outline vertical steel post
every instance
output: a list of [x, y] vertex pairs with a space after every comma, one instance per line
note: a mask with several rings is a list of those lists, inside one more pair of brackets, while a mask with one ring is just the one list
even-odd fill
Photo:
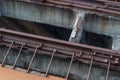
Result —
[[12, 41], [8, 49], [4, 58], [2, 62], [2, 65], [0, 66], [3, 66], [8, 55], [14, 43], [14, 41]]
[[55, 53], [56, 53], [56, 49], [54, 49], [50, 60], [45, 74], [45, 77], [47, 77], [48, 73], [50, 67]]
[[24, 44], [23, 43], [19, 51], [15, 61], [13, 67], [14, 70], [16, 65], [16, 64], [20, 55], [22, 51], [24, 46], [26, 45]]
[[40, 46], [37, 46], [31, 59], [28, 67], [27, 71], [28, 73], [30, 69], [34, 59], [38, 49], [42, 47], [42, 43]]
[[93, 64], [94, 59], [94, 55], [97, 53], [95, 51], [93, 55], [92, 54], [90, 65], [88, 73], [87, 80], [91, 79], [90, 78], [90, 76]]
[[67, 80], [69, 77], [70, 70], [72, 65], [75, 53], [73, 53], [71, 59], [70, 63], [67, 74], [66, 79]]

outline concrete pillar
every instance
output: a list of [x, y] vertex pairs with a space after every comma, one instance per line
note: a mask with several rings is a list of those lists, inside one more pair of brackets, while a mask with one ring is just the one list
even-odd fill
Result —
[[73, 29], [70, 36], [69, 41], [72, 42], [77, 42], [78, 43], [80, 41], [82, 34], [83, 29], [82, 24], [83, 23], [86, 12], [86, 11], [81, 10], [77, 10], [74, 12], [76, 16], [74, 24]]

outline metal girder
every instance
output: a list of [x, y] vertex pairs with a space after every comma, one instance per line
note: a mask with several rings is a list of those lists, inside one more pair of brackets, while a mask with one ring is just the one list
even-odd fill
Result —
[[88, 10], [93, 12], [94, 13], [106, 13], [111, 15], [120, 16], [120, 5], [119, 7], [120, 3], [120, 2], [108, 1], [101, 1], [103, 2], [96, 0], [91, 1], [93, 0], [85, 0], [81, 1], [75, 0], [44, 0], [46, 1], [42, 0], [21, 0], [19, 1], [33, 2], [34, 3], [35, 2], [45, 5], [56, 6], [60, 6], [64, 8], [75, 9], [75, 8]]
[[[84, 63], [90, 64], [89, 70], [88, 73], [88, 77], [85, 79], [89, 80], [91, 75], [92, 67], [93, 65], [97, 65], [106, 68], [106, 80], [108, 80], [109, 74], [110, 69], [116, 70], [120, 70], [120, 54], [118, 54], [118, 52], [113, 50], [107, 49], [91, 46], [75, 43], [73, 43], [65, 41], [54, 39], [49, 38], [35, 35], [19, 32], [14, 31], [5, 29], [0, 29], [0, 35], [3, 37], [0, 37], [1, 42], [0, 46], [4, 46], [2, 45], [9, 47], [6, 53], [6, 55], [3, 60], [2, 65], [3, 67], [5, 62], [5, 61], [10, 50], [12, 49], [16, 49], [16, 47], [20, 47], [20, 49], [17, 57], [13, 66], [13, 70], [14, 69], [20, 54], [23, 48], [28, 48], [26, 49], [34, 52], [29, 64], [27, 71], [28, 73], [30, 69], [34, 59], [37, 51], [39, 51], [41, 55], [42, 54], [46, 54], [50, 56], [51, 56], [48, 66], [46, 70], [45, 76], [47, 77], [53, 58], [57, 56], [61, 55], [65, 57], [69, 57], [71, 59], [70, 61], [70, 65], [68, 67], [68, 71], [66, 75], [66, 79], [68, 79], [71, 68], [73, 61], [73, 60], [77, 60]], [[48, 53], [43, 53], [42, 50], [46, 51]]]

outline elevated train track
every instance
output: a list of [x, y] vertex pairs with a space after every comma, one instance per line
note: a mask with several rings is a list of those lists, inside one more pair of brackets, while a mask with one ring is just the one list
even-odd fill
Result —
[[48, 64], [46, 71], [44, 74], [44, 76], [48, 77], [46, 76], [53, 73], [49, 73], [49, 70], [51, 66], [53, 59], [53, 58], [58, 57], [58, 58], [60, 57], [68, 59], [70, 59], [70, 60], [67, 72], [65, 75], [65, 79], [67, 79], [69, 78], [69, 74], [74, 61], [76, 60], [80, 62], [89, 64], [89, 70], [86, 79], [89, 80], [90, 78], [91, 73], [93, 65], [98, 65], [105, 68], [106, 70], [105, 80], [109, 80], [109, 74], [110, 70], [120, 70], [120, 54], [116, 51], [102, 48], [96, 47], [80, 44], [72, 43], [65, 41], [54, 39], [38, 36], [30, 34], [23, 33], [10, 30], [2, 29], [0, 29], [0, 46], [4, 46], [8, 47], [8, 50], [7, 50], [3, 60], [2, 61], [2, 65], [3, 67], [6, 63], [5, 62], [12, 49], [16, 49], [20, 48], [16, 58], [13, 65], [11, 65], [13, 69], [15, 69], [17, 62], [20, 56], [22, 50], [25, 49], [33, 52], [31, 59], [30, 59], [28, 67], [26, 68], [26, 72], [28, 72], [29, 73], [31, 69], [31, 65], [33, 64], [33, 61], [36, 55], [37, 54], [42, 55], [40, 54], [47, 55], [51, 56], [51, 57]]
[[[97, 74], [101, 76], [101, 73], [104, 77], [104, 80], [119, 80], [120, 78], [120, 77], [116, 75], [118, 70], [118, 74], [119, 74], [120, 68], [120, 52], [116, 50], [109, 49], [92, 46], [86, 45], [80, 43], [76, 43], [45, 37], [40, 36], [11, 30], [0, 28], [0, 55], [1, 53], [0, 60], [0, 66], [5, 67], [9, 65], [14, 70], [16, 70], [16, 68], [21, 68], [25, 70], [25, 72], [30, 73], [33, 71], [37, 72], [41, 74], [45, 77], [48, 77], [48, 75], [53, 75], [57, 76], [62, 77], [66, 80], [103, 80], [100, 76], [98, 79], [94, 78], [99, 76], [97, 76], [93, 77], [92, 70], [94, 73], [95, 66], [100, 67], [100, 69], [104, 69], [105, 70], [105, 74], [103, 74], [102, 70], [98, 70], [101, 72]], [[8, 14], [6, 16], [10, 13], [10, 15], [21, 11], [26, 12], [27, 12], [26, 7], [25, 8], [24, 6], [25, 10], [21, 8], [21, 10], [20, 9], [18, 10], [19, 7], [28, 5], [27, 7], [33, 7], [33, 5], [29, 5], [28, 3], [33, 4], [36, 10], [43, 6], [43, 5], [47, 5], [40, 9], [45, 9], [49, 11], [50, 11], [49, 8], [45, 8], [48, 7], [53, 6], [52, 9], [58, 7], [61, 9], [65, 8], [67, 9], [71, 9], [74, 16], [76, 13], [76, 11], [74, 13], [74, 10], [85, 12], [85, 16], [88, 12], [88, 14], [97, 14], [118, 17], [120, 17], [120, 1], [118, 0], [18, 0], [14, 2], [5, 1], [3, 6], [6, 10], [2, 12], [1, 13], [1, 14], [6, 13]], [[17, 7], [14, 11], [14, 8], [10, 6], [11, 11], [7, 13], [7, 11], [10, 9], [5, 5], [9, 4], [9, 7], [12, 3], [12, 6], [16, 5], [18, 4], [18, 3], [23, 5], [16, 6]], [[82, 71], [84, 68], [81, 64], [84, 64], [88, 66], [88, 72], [86, 68]], [[48, 17], [55, 17], [57, 16], [52, 16], [48, 14], [43, 16], [47, 17], [47, 15], [49, 15]], [[118, 23], [118, 25], [113, 28], [116, 28], [116, 30], [119, 26], [119, 22], [117, 22], [116, 24]], [[115, 74], [111, 76], [112, 71], [115, 71]], [[12, 15], [13, 16], [9, 16], [10, 17], [18, 18], [18, 14], [16, 17]], [[55, 10], [51, 11], [54, 12], [58, 11], [57, 15], [59, 12], [59, 10], [53, 11]], [[79, 72], [83, 72], [87, 74], [83, 75], [81, 74], [84, 74]], [[36, 6], [40, 6], [39, 5], [41, 6], [36, 9]], [[59, 19], [62, 15], [58, 17], [58, 21]], [[79, 18], [82, 20], [83, 16]], [[76, 25], [80, 27], [83, 25], [78, 25]], [[113, 77], [116, 77], [116, 76], [118, 77], [114, 79]], [[24, 15], [21, 19], [23, 19], [25, 14]], [[44, 17], [40, 19], [45, 19]], [[13, 5], [13, 3], [17, 3], [15, 4]], [[41, 13], [37, 13], [35, 14], [39, 14]], [[45, 20], [45, 24], [47, 24], [46, 22]], [[104, 27], [105, 23], [103, 23]], [[82, 68], [78, 67], [82, 66]], [[68, 18], [65, 16], [64, 16], [64, 17]], [[42, 23], [42, 22], [43, 21], [39, 22]], [[73, 21], [69, 22], [72, 23], [72, 22]], [[82, 70], [78, 71], [80, 69]], [[85, 77], [85, 78], [82, 77], [86, 76]], [[73, 19], [75, 18], [70, 18]], [[110, 29], [106, 30], [107, 31]], [[78, 23], [79, 24], [79, 20]]]

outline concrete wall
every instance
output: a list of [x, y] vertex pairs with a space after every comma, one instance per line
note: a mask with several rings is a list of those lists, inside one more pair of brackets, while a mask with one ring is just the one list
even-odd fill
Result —
[[1, 3], [2, 3], [1, 8], [2, 6], [2, 16], [7, 16], [9, 17], [21, 19], [31, 21], [42, 23], [49, 24], [53, 25], [60, 26], [68, 28], [72, 28], [74, 23], [74, 15], [73, 11], [65, 9], [63, 9], [55, 7], [46, 6], [42, 5], [24, 2], [9, 0], [2, 0]]
[[87, 15], [84, 22], [84, 29], [87, 31], [94, 32], [95, 33], [107, 35], [112, 37], [113, 39], [113, 44], [112, 48], [116, 50], [120, 50], [120, 45], [119, 47], [120, 43], [120, 20], [117, 19], [107, 18], [95, 15]]

